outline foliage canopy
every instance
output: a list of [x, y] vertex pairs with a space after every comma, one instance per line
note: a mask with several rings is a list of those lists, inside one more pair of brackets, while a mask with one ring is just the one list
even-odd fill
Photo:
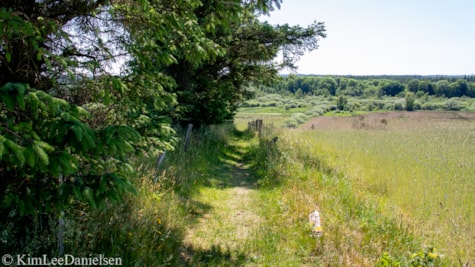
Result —
[[[228, 1], [206, 0], [177, 1], [163, 0], [82, 0], [64, 1], [2, 0], [0, 10], [0, 174], [0, 227], [2, 231], [9, 225], [16, 225], [11, 235], [21, 241], [28, 229], [37, 227], [38, 218], [68, 216], [69, 212], [86, 204], [92, 207], [100, 207], [108, 200], [120, 200], [124, 193], [134, 191], [128, 179], [137, 171], [130, 158], [156, 156], [163, 151], [172, 149], [176, 140], [175, 133], [171, 126], [173, 120], [179, 123], [212, 124], [221, 122], [232, 117], [239, 101], [250, 95], [245, 86], [251, 83], [266, 83], [276, 79], [278, 70], [284, 67], [294, 67], [295, 60], [306, 51], [316, 49], [320, 38], [325, 36], [324, 24], [316, 22], [308, 27], [269, 24], [258, 20], [259, 15], [268, 13], [280, 6], [281, 0], [232, 0]], [[279, 52], [284, 56], [281, 62], [274, 61]]]

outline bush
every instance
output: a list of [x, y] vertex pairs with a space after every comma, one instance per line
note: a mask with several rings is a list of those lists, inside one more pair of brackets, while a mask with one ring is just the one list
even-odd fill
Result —
[[462, 110], [465, 106], [465, 103], [461, 102], [458, 99], [452, 98], [445, 103], [445, 109], [447, 110], [454, 111], [458, 111]]
[[406, 94], [405, 103], [405, 109], [408, 111], [413, 111], [415, 106], [415, 98], [413, 94]]
[[348, 103], [348, 99], [344, 96], [340, 95], [337, 100], [337, 108], [340, 110], [345, 110], [346, 108]]
[[273, 107], [274, 107], [278, 106], [278, 102], [274, 101], [273, 101], [266, 103], [266, 106]]
[[385, 104], [383, 108], [385, 110], [392, 111], [390, 110], [395, 110], [395, 104], [390, 102], [389, 102]]
[[283, 107], [287, 110], [292, 109], [292, 108], [296, 108], [299, 106], [295, 103], [290, 103], [288, 104], [287, 104]]
[[396, 102], [394, 105], [394, 110], [396, 110], [400, 111], [404, 110], [404, 106], [402, 102]]
[[422, 105], [419, 101], [415, 101], [414, 104], [414, 110], [420, 110], [422, 106]]
[[298, 123], [299, 124], [300, 124], [308, 120], [310, 118], [303, 113], [297, 113], [293, 115], [291, 119], [292, 119]]
[[442, 103], [425, 103], [421, 105], [421, 109], [424, 110], [443, 110], [445, 109], [445, 105]]
[[305, 112], [304, 114], [311, 117], [314, 117], [323, 115], [325, 112], [324, 110], [318, 107], [316, 107], [312, 109]]
[[298, 123], [291, 119], [288, 120], [284, 122], [284, 126], [288, 128], [296, 128], [298, 124]]
[[368, 102], [368, 103], [366, 107], [367, 112], [368, 111], [372, 111], [377, 110], [377, 106], [375, 105], [373, 101], [372, 101]]
[[258, 101], [256, 100], [251, 100], [241, 103], [240, 107], [258, 107], [262, 104]]

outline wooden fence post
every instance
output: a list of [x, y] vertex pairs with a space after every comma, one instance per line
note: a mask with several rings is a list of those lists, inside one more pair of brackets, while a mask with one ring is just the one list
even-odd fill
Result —
[[[166, 154], [166, 151], [162, 152], [164, 153], [161, 153], [158, 159], [157, 164], [155, 171], [155, 177], [153, 181], [155, 183], [157, 182], [158, 178], [158, 172], [159, 168], [163, 162], [165, 158]], [[191, 132], [193, 127], [193, 124], [188, 124], [188, 126], [185, 138], [184, 147], [184, 151], [187, 151], [189, 144], [191, 136]]]
[[256, 119], [256, 130], [258, 131], [258, 135], [259, 137], [261, 136], [263, 121], [262, 119], [258, 119], [257, 121]]
[[251, 131], [257, 131], [259, 136], [261, 136], [262, 129], [263, 125], [263, 120], [261, 119], [255, 119], [257, 120], [249, 121], [248, 124], [248, 130]]
[[[58, 223], [57, 236], [58, 246], [58, 250], [59, 256], [63, 256], [64, 254], [64, 220], [63, 215], [64, 217], [64, 211], [61, 210], [59, 213]], [[59, 186], [61, 187], [63, 183], [63, 177], [62, 173], [60, 173], [58, 178], [59, 182]]]
[[185, 139], [184, 149], [186, 152], [188, 148], [191, 135], [192, 127], [193, 129], [193, 124], [188, 124], [188, 126]]
[[153, 182], [156, 183], [158, 179], [158, 172], [159, 168], [161, 165], [166, 155], [166, 151], [162, 152], [164, 153], [161, 153], [157, 162], [157, 164], [155, 172], [155, 177]]

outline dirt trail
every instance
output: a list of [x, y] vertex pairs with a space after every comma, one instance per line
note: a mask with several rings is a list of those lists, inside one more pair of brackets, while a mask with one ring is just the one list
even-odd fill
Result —
[[187, 231], [184, 238], [184, 244], [186, 248], [181, 254], [187, 264], [197, 265], [211, 263], [235, 261], [239, 259], [243, 260], [251, 255], [245, 255], [244, 248], [258, 228], [261, 219], [256, 212], [259, 208], [257, 206], [258, 193], [256, 187], [252, 171], [243, 158], [243, 146], [238, 153], [226, 159], [223, 165], [221, 174], [223, 183], [218, 186], [203, 187], [195, 200], [209, 207], [208, 211], [197, 220], [196, 224], [192, 225]]

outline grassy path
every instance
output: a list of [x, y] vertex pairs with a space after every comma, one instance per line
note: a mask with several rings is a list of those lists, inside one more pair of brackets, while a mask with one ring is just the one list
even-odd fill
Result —
[[[375, 266], [384, 254], [389, 265], [398, 263], [408, 267], [413, 260], [408, 258], [412, 252], [420, 251], [421, 245], [397, 218], [384, 216], [378, 203], [356, 193], [351, 180], [342, 173], [326, 167], [316, 153], [309, 153], [309, 144], [287, 133], [267, 133], [258, 139], [236, 130], [215, 128], [212, 133], [205, 133], [206, 139], [196, 140], [201, 146], [198, 155], [188, 155], [193, 161], [183, 167], [190, 169], [190, 181], [194, 181], [190, 191], [180, 197], [186, 212], [184, 224], [180, 224], [180, 238], [179, 257], [181, 266], [368, 266]], [[324, 231], [322, 238], [313, 238], [307, 216], [316, 208], [321, 212]], [[421, 261], [427, 258], [422, 251]]]
[[[319, 151], [320, 145], [315, 145], [312, 138], [295, 131], [267, 131], [259, 140], [231, 128], [213, 128], [208, 132], [203, 132], [195, 142], [199, 147], [194, 154], [178, 157], [180, 166], [177, 170], [186, 170], [185, 174], [176, 177], [185, 177], [181, 193], [174, 198], [169, 207], [172, 215], [167, 220], [176, 222], [169, 227], [177, 230], [179, 255], [175, 254], [182, 266], [376, 266], [420, 266], [450, 266], [453, 258], [441, 258], [424, 237], [420, 236], [412, 224], [405, 224], [402, 215], [386, 212], [384, 198], [377, 198], [356, 186], [357, 181], [348, 174], [348, 169], [341, 168], [335, 163], [348, 164], [344, 160], [336, 162], [327, 161], [329, 154], [324, 151]], [[316, 208], [320, 211], [324, 231], [322, 238], [313, 238], [307, 216]]]
[[259, 226], [261, 218], [255, 211], [259, 211], [258, 202], [257, 180], [252, 170], [252, 162], [249, 157], [250, 140], [243, 140], [242, 136], [233, 136], [220, 157], [221, 164], [214, 166], [209, 166], [205, 185], [199, 188], [198, 193], [194, 195], [193, 200], [207, 207], [207, 212], [197, 219], [195, 224], [190, 226], [186, 231], [184, 241], [185, 247], [181, 250], [181, 255], [187, 265], [201, 266], [208, 265], [226, 265], [230, 266], [241, 265], [250, 261], [251, 256], [245, 249]]

